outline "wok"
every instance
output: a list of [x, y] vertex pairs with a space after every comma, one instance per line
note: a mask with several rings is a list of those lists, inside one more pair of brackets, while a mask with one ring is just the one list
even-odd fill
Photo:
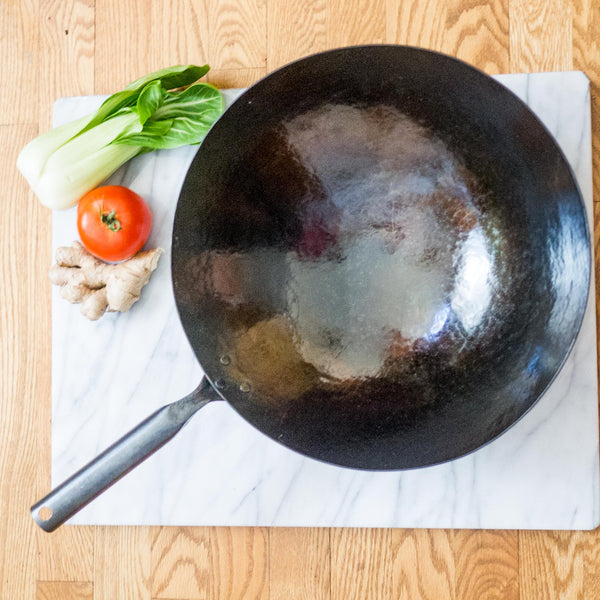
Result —
[[164, 407], [32, 508], [33, 517], [45, 530], [52, 530], [173, 436], [199, 407], [222, 397], [251, 424], [276, 441], [307, 456], [346, 467], [375, 470], [408, 469], [436, 464], [467, 454], [496, 438], [529, 410], [555, 377], [574, 343], [585, 310], [590, 276], [590, 243], [584, 207], [574, 177], [557, 144], [530, 110], [502, 85], [461, 61], [430, 51], [401, 46], [366, 46], [340, 49], [308, 57], [272, 73], [243, 94], [212, 128], [190, 167], [178, 201], [172, 237], [172, 283], [181, 323], [207, 377], [189, 397]]

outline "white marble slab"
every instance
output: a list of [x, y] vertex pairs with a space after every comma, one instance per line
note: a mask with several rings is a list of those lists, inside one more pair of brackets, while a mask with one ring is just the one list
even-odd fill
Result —
[[[72, 519], [73, 524], [99, 524], [430, 527], [453, 528], [590, 529], [599, 524], [599, 488], [595, 302], [592, 294], [581, 333], [566, 365], [541, 401], [507, 433], [477, 452], [444, 465], [400, 473], [366, 473], [330, 466], [296, 455], [255, 431], [224, 402], [205, 407], [174, 440]], [[52, 479], [54, 486], [158, 407], [193, 390], [202, 375], [177, 318], [170, 286], [170, 257], [167, 252], [135, 309], [124, 315], [109, 314], [93, 324], [81, 316], [78, 309], [53, 294]], [[531, 106], [558, 140], [576, 173], [592, 223], [591, 139], [589, 82], [583, 73], [573, 72], [497, 77]], [[149, 200], [155, 222], [149, 245], [169, 249], [172, 218], [181, 183], [196, 149], [190, 147], [145, 155], [132, 161], [111, 179], [129, 186]], [[102, 99], [95, 97], [61, 99], [55, 104], [54, 119], [56, 125], [93, 110]], [[55, 247], [76, 239], [74, 210], [53, 215], [53, 242]]]

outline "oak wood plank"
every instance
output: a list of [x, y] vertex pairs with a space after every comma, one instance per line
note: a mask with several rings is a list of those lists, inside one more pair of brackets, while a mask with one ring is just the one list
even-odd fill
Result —
[[94, 584], [94, 600], [113, 600], [118, 599], [131, 600], [151, 600], [151, 581], [153, 575], [151, 565], [151, 546], [152, 536], [150, 527], [95, 527]]
[[436, 0], [387, 0], [387, 38], [388, 42], [418, 46], [442, 52], [466, 61], [491, 74], [509, 72], [509, 29], [508, 0], [451, 0], [447, 3]]
[[218, 600], [268, 600], [270, 596], [269, 575], [269, 536], [267, 528], [235, 527], [215, 527], [210, 529], [211, 545], [211, 568], [212, 590], [211, 599]]
[[489, 74], [505, 73], [509, 72], [509, 11], [508, 0], [493, 0], [489, 1], [475, 0], [455, 0], [446, 5], [447, 9], [442, 50], [447, 53], [475, 65]]
[[37, 0], [20, 0], [16, 2], [0, 2], [0, 63], [2, 67], [4, 90], [0, 95], [0, 124], [36, 123], [38, 116], [38, 83], [40, 46], [39, 37], [39, 8]]
[[393, 545], [393, 595], [400, 600], [436, 600], [440, 599], [449, 600], [465, 600], [454, 594], [454, 583], [456, 572], [451, 536], [449, 532], [442, 530], [405, 529], [392, 531]]
[[94, 588], [92, 582], [75, 582], [53, 581], [38, 581], [37, 586], [36, 600], [94, 600]]
[[[38, 578], [47, 581], [55, 580], [64, 581], [93, 581], [94, 575], [95, 532], [93, 527], [71, 526], [64, 526], [51, 534], [38, 530], [37, 535], [37, 546], [39, 555]], [[50, 490], [49, 484], [46, 491]]]
[[266, 54], [267, 50], [266, 31], [266, 0], [246, 0], [242, 2], [236, 2], [232, 0], [208, 0], [210, 47], [209, 61], [212, 67], [220, 69], [259, 68], [266, 68]]
[[248, 87], [256, 82], [267, 74], [266, 68], [242, 69], [211, 69], [207, 75], [207, 80], [220, 89], [233, 88], [243, 88]]
[[275, 528], [269, 530], [270, 549], [270, 581], [271, 599], [276, 600], [280, 599], [293, 600], [329, 600], [331, 596], [331, 563], [330, 530], [326, 528]]
[[600, 201], [600, 179], [597, 175], [600, 171], [600, 4], [595, 0], [572, 0], [573, 29], [573, 68], [584, 71], [589, 78], [591, 83], [592, 123], [592, 144], [593, 150], [592, 155], [594, 178], [594, 201]]
[[307, 55], [327, 49], [327, 38], [328, 8], [326, 0], [284, 0], [268, 4], [267, 21], [267, 68], [271, 71], [287, 63]]
[[331, 599], [336, 600], [361, 600], [393, 597], [393, 584], [392, 579], [393, 567], [392, 544], [392, 529], [339, 529], [331, 529]]
[[36, 125], [0, 125], [0, 174], [3, 184], [2, 207], [8, 217], [0, 220], [0, 338], [0, 421], [2, 428], [0, 451], [0, 489], [2, 524], [0, 528], [0, 598], [35, 598], [38, 567], [35, 527], [27, 511], [39, 492], [37, 472], [45, 466], [40, 463], [41, 446], [37, 433], [41, 425], [47, 427], [44, 417], [49, 405], [49, 336], [40, 336], [39, 331], [49, 331], [48, 291], [39, 289], [37, 277], [41, 277], [43, 260], [48, 256], [49, 238], [47, 224], [41, 216], [42, 210], [15, 167], [18, 150], [38, 132]]
[[514, 531], [455, 531], [452, 537], [452, 546], [455, 557], [456, 570], [455, 591], [455, 598], [462, 600], [519, 600], [519, 574], [518, 533]]
[[331, 48], [362, 44], [380, 44], [386, 42], [387, 21], [385, 0], [329, 0], [328, 19], [327, 46]]
[[519, 535], [519, 587], [521, 600], [538, 600], [542, 598], [549, 598], [560, 600], [583, 600], [584, 564], [584, 552], [583, 533], [579, 532], [543, 531], [522, 531]]
[[54, 101], [61, 97], [94, 94], [94, 39], [95, 35], [94, 16], [94, 0], [40, 0], [40, 42], [45, 49], [40, 54], [40, 70], [44, 75], [39, 79], [40, 111], [40, 130], [45, 130], [51, 128], [51, 111]]
[[[39, 5], [39, 17], [40, 43], [44, 49], [39, 56], [40, 77], [39, 82], [39, 115], [40, 131], [47, 131], [51, 126], [51, 112], [54, 101], [59, 97], [94, 93], [94, 5], [93, 0], [40, 0]], [[92, 527], [69, 527], [62, 528], [52, 535], [36, 530], [36, 538], [39, 560], [37, 577], [49, 584], [42, 586], [44, 593], [51, 593], [50, 581], [68, 582], [89, 581], [93, 580], [94, 532]], [[48, 376], [48, 386], [45, 391], [46, 401], [43, 406], [38, 437], [41, 446], [39, 459], [41, 494], [47, 493], [50, 488], [50, 425], [51, 413]], [[43, 249], [42, 255], [45, 265], [34, 274], [36, 282], [48, 299], [50, 294], [46, 271], [51, 263], [50, 246]], [[78, 593], [77, 584], [72, 588], [66, 583], [61, 583], [56, 590], [73, 590]], [[44, 221], [50, 226], [50, 211], [42, 208]], [[50, 354], [46, 357], [48, 370], [50, 367]], [[47, 335], [50, 343], [50, 330]]]
[[444, 26], [447, 16], [447, 4], [438, 0], [386, 0], [386, 42], [391, 43], [409, 45], [439, 51], [443, 49], [445, 32]]
[[154, 42], [152, 50], [154, 54], [152, 58], [153, 64], [161, 68], [177, 64], [192, 64], [203, 65], [210, 61], [208, 22], [208, 5], [206, 0], [172, 0], [168, 2], [151, 2]]
[[96, 93], [112, 93], [121, 89], [132, 81], [153, 71], [178, 64], [204, 64], [209, 62], [208, 6], [204, 0], [179, 0], [151, 2], [124, 2], [120, 0], [104, 0], [96, 4], [95, 16], [96, 38], [95, 61], [95, 79]]
[[600, 529], [584, 533], [584, 598], [600, 598]]
[[509, 0], [510, 30], [510, 66], [511, 72], [529, 72], [571, 70], [573, 63], [572, 13], [571, 1], [567, 0]]
[[103, 0], [95, 5], [95, 27], [96, 33], [94, 70], [95, 84], [95, 93], [100, 94], [114, 93], [136, 79], [152, 71], [153, 67], [157, 69], [168, 65], [153, 63], [154, 55], [153, 49], [156, 24], [152, 24], [153, 11], [149, 2], [124, 2], [120, 0]]
[[164, 599], [171, 598], [185, 598], [189, 600], [202, 600], [213, 597], [211, 567], [211, 541], [209, 528], [193, 527], [160, 527], [153, 530], [151, 553], [152, 587], [152, 597]]

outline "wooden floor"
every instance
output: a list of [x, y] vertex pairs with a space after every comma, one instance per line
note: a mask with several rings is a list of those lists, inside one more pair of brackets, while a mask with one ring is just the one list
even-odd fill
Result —
[[600, 533], [397, 530], [67, 527], [50, 536], [36, 529], [27, 512], [30, 503], [48, 491], [50, 484], [50, 286], [45, 274], [51, 262], [50, 213], [34, 199], [14, 166], [18, 150], [33, 136], [49, 127], [52, 102], [60, 96], [113, 92], [144, 73], [177, 63], [211, 63], [210, 80], [221, 87], [245, 87], [266, 73], [295, 58], [327, 48], [360, 43], [396, 42], [432, 48], [460, 57], [490, 73], [581, 69], [590, 77], [593, 87], [595, 198], [600, 200], [600, 1], [594, 0], [205, 0], [0, 0], [0, 61], [3, 83], [0, 89], [0, 180], [4, 182], [0, 228], [0, 394], [0, 600], [65, 600], [236, 599], [240, 598], [324, 600], [376, 599], [479, 600], [600, 599]]

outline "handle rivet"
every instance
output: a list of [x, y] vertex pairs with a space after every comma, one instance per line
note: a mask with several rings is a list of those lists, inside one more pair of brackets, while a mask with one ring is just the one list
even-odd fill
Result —
[[220, 363], [223, 365], [229, 365], [230, 363], [230, 358], [228, 355], [224, 355], [220, 357]]
[[225, 380], [221, 379], [219, 379], [215, 381], [215, 387], [218, 389], [223, 389], [226, 387], [226, 383]]
[[250, 384], [246, 382], [242, 382], [239, 387], [240, 391], [244, 393], [248, 393], [249, 392], [251, 388]]

